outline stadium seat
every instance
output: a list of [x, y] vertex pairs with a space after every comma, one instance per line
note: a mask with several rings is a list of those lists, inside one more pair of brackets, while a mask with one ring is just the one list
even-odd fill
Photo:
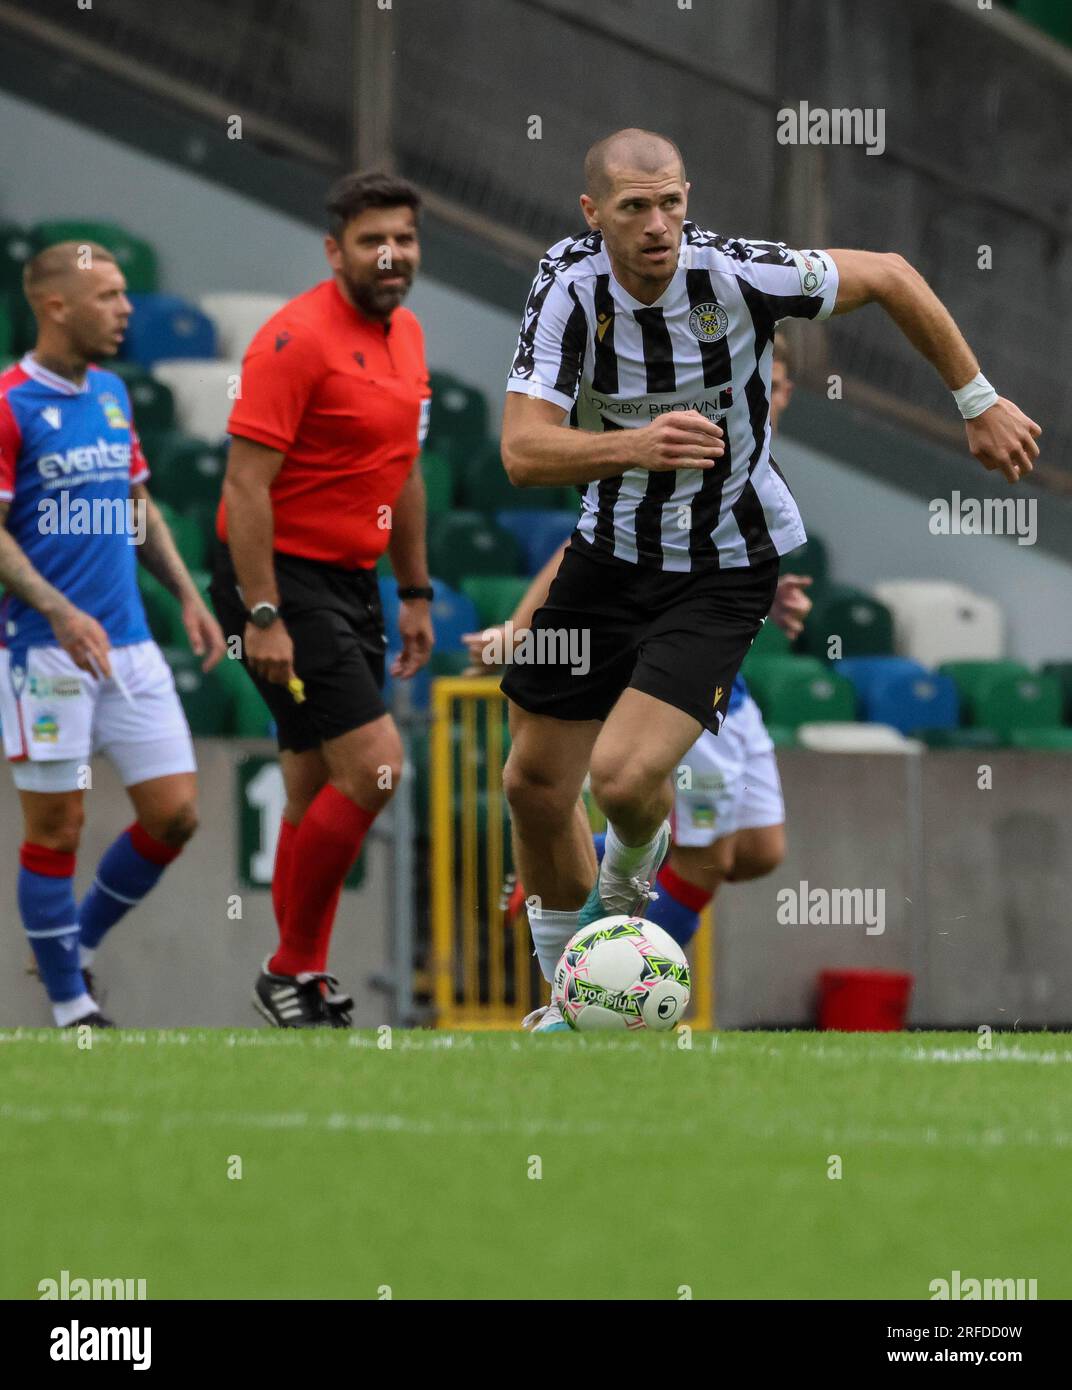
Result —
[[158, 506], [171, 532], [181, 556], [190, 569], [203, 570], [207, 562], [209, 553], [209, 537], [198, 517], [183, 514], [167, 502], [159, 501]]
[[530, 576], [537, 574], [551, 556], [571, 535], [577, 523], [578, 509], [567, 509], [523, 511], [501, 510], [495, 514], [496, 524], [513, 535], [521, 549], [526, 572]]
[[[431, 581], [435, 596], [431, 606], [431, 615], [436, 635], [436, 649], [441, 651], [462, 649], [462, 634], [480, 629], [480, 620], [472, 600], [462, 593], [456, 591], [437, 577]], [[381, 576], [379, 581], [381, 600], [389, 646], [395, 650], [400, 646], [398, 619], [400, 604], [397, 595], [397, 582], [393, 576]]]
[[411, 709], [421, 714], [429, 709], [432, 674], [427, 666], [420, 669], [410, 678], [404, 680], [391, 676], [391, 666], [400, 653], [400, 648], [392, 648], [387, 651], [385, 659], [385, 681], [383, 691], [383, 698], [389, 709], [393, 707], [397, 691], [401, 689], [407, 692]]
[[236, 360], [160, 360], [154, 366], [153, 375], [171, 388], [174, 397], [176, 423], [186, 434], [209, 440], [219, 440], [227, 434], [227, 423], [236, 398], [241, 375], [241, 363]]
[[796, 731], [798, 746], [815, 751], [833, 753], [885, 753], [906, 754], [916, 752], [921, 746], [917, 740], [906, 738], [902, 732], [890, 726], [876, 723], [843, 721], [845, 722], [809, 722], [801, 724]]
[[157, 362], [175, 359], [215, 359], [218, 355], [214, 325], [196, 306], [177, 296], [158, 294], [139, 293], [130, 295], [134, 308], [121, 351], [123, 359], [139, 362], [145, 368], [153, 367]]
[[25, 229], [13, 223], [2, 222], [0, 226], [0, 294], [9, 294], [22, 297], [22, 276], [25, 263], [34, 253], [35, 247], [31, 236]]
[[267, 294], [238, 292], [220, 292], [201, 296], [198, 302], [202, 311], [214, 322], [221, 355], [241, 361], [251, 340], [262, 325], [288, 302], [285, 297]]
[[977, 716], [977, 703], [981, 695], [992, 681], [1001, 676], [1029, 678], [1031, 673], [1025, 665], [1017, 661], [1008, 659], [991, 660], [946, 661], [939, 668], [939, 673], [949, 677], [955, 682], [961, 702], [963, 722], [967, 724], [986, 723]]
[[229, 447], [225, 444], [211, 444], [175, 431], [162, 436], [145, 447], [151, 473], [150, 490], [156, 500], [165, 502], [179, 511], [204, 517], [213, 515], [219, 503]]
[[512, 576], [478, 575], [465, 578], [461, 585], [462, 592], [471, 599], [476, 607], [479, 623], [484, 626], [494, 626], [510, 618], [528, 587], [528, 579]]
[[429, 670], [432, 676], [458, 676], [464, 674], [470, 664], [468, 652], [460, 650], [437, 650], [433, 651], [429, 664]]
[[926, 729], [920, 731], [919, 737], [930, 749], [951, 751], [960, 750], [980, 750], [985, 751], [1000, 748], [1004, 742], [994, 730], [980, 727], [962, 727], [951, 729]]
[[15, 343], [16, 331], [13, 311], [9, 305], [6, 296], [0, 295], [0, 361], [7, 363], [15, 357]]
[[268, 709], [252, 681], [238, 660], [226, 656], [214, 670], [220, 684], [226, 689], [229, 713], [229, 718], [226, 732], [237, 737], [252, 738], [264, 738], [272, 736], [275, 730], [275, 723]]
[[430, 519], [428, 530], [428, 560], [431, 573], [453, 587], [458, 588], [462, 579], [471, 575], [518, 573], [521, 567], [519, 548], [514, 538], [478, 512], [456, 511]]
[[192, 732], [196, 736], [224, 736], [231, 731], [231, 698], [226, 681], [215, 670], [206, 674], [201, 669], [201, 660], [187, 648], [173, 646], [164, 649], [164, 655], [173, 672], [177, 689]]
[[154, 640], [162, 647], [180, 643], [185, 637], [181, 622], [180, 605], [171, 593], [140, 564], [137, 571], [137, 579], [148, 623]]
[[434, 452], [426, 450], [421, 453], [420, 463], [425, 486], [427, 511], [429, 515], [440, 514], [451, 510], [454, 499], [454, 480], [452, 468], [448, 459]]
[[948, 661], [997, 659], [1005, 650], [1005, 626], [1002, 611], [996, 603], [957, 583], [925, 580], [895, 580], [874, 584], [873, 593], [892, 611], [894, 624], [894, 646], [897, 653], [932, 667]]
[[839, 657], [853, 657], [891, 654], [893, 650], [893, 623], [891, 614], [884, 604], [861, 590], [849, 586], [830, 585], [816, 600], [798, 642], [799, 649], [805, 653], [825, 658], [832, 656], [832, 638], [840, 639]]
[[1009, 746], [1031, 750], [1061, 752], [1072, 752], [1072, 728], [1061, 726], [1042, 726], [1038, 727], [1020, 727], [1009, 730]]
[[828, 551], [821, 537], [811, 535], [803, 545], [785, 555], [781, 559], [780, 569], [782, 574], [794, 574], [811, 576], [817, 584], [826, 581], [829, 576]]
[[39, 223], [31, 229], [31, 237], [38, 248], [65, 241], [96, 242], [110, 250], [125, 277], [129, 293], [151, 293], [157, 289], [158, 280], [156, 252], [150, 243], [135, 236], [125, 228], [114, 223], [83, 220], [58, 220]]
[[751, 672], [746, 673], [746, 678], [767, 722], [797, 728], [803, 723], [856, 721], [855, 692], [850, 682], [815, 659], [813, 665], [799, 658], [768, 658], [755, 664], [761, 668], [758, 677]]
[[431, 372], [432, 394], [427, 442], [428, 448], [449, 459], [453, 465], [463, 465], [486, 445], [488, 429], [488, 405], [482, 393], [447, 373]]
[[1048, 728], [1060, 725], [1061, 707], [1061, 689], [1055, 677], [1042, 675], [998, 675], [977, 692], [974, 702], [974, 722], [993, 729], [1001, 736], [1010, 737], [1014, 730]]
[[1053, 676], [1058, 682], [1062, 691], [1062, 701], [1063, 721], [1067, 724], [1072, 724], [1072, 662], [1049, 662], [1044, 665], [1042, 669], [1043, 674]]
[[496, 513], [503, 511], [548, 511], [565, 507], [577, 513], [576, 492], [564, 499], [562, 488], [536, 487], [517, 487], [510, 481], [502, 462], [499, 440], [486, 441], [469, 453], [451, 459], [458, 477], [458, 501], [461, 506], [478, 511]]
[[130, 397], [135, 427], [143, 442], [148, 438], [160, 435], [172, 429], [175, 423], [175, 405], [173, 393], [167, 384], [137, 367], [130, 371], [131, 364], [122, 364], [127, 369], [120, 373], [124, 380]]
[[790, 654], [790, 641], [785, 632], [769, 618], [760, 628], [749, 650], [748, 656], [755, 659], [771, 656], [785, 656]]
[[789, 654], [767, 654], [757, 653], [754, 646], [747, 654], [740, 670], [757, 702], [761, 703], [766, 697], [769, 684], [785, 676], [795, 677], [803, 673], [814, 675], [823, 675], [829, 668], [820, 659]]
[[959, 721], [959, 703], [956, 685], [950, 677], [931, 672], [918, 663], [901, 657], [860, 657], [846, 659], [835, 664], [836, 671], [850, 680], [856, 688], [860, 712], [866, 720], [894, 727], [907, 736], [928, 728], [955, 728]]

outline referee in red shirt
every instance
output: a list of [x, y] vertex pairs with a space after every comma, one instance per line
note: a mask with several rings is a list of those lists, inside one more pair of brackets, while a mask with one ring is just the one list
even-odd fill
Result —
[[400, 586], [402, 649], [391, 675], [409, 678], [429, 659], [433, 641], [425, 540], [425, 492], [417, 459], [427, 422], [430, 392], [420, 324], [402, 304], [419, 264], [417, 191], [401, 179], [375, 173], [343, 176], [329, 192], [326, 252], [333, 276], [288, 303], [258, 330], [243, 361], [241, 395], [228, 422], [232, 441], [218, 520], [220, 548], [210, 593], [228, 638], [241, 637], [242, 661], [275, 718], [286, 794], [271, 889], [281, 942], [258, 976], [253, 1004], [275, 1027], [349, 1026], [352, 1003], [326, 971], [329, 942], [341, 888], [372, 822], [390, 797], [403, 766], [400, 736], [382, 700], [386, 640], [374, 565], [386, 549]]

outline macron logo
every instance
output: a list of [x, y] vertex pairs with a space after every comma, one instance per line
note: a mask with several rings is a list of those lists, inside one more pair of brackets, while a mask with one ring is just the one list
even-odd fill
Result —
[[61, 429], [62, 419], [60, 409], [54, 405], [41, 409], [41, 417], [55, 430]]

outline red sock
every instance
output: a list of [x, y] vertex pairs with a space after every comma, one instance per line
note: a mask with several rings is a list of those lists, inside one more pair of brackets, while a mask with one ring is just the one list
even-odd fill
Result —
[[289, 895], [294, 841], [298, 833], [298, 827], [283, 818], [280, 823], [271, 887], [272, 903], [277, 925], [282, 928], [285, 904]]
[[294, 867], [284, 906], [280, 948], [268, 964], [271, 972], [290, 975], [320, 969], [318, 962], [326, 957], [334, 911], [342, 885], [377, 814], [362, 808], [328, 782], [316, 796], [297, 829], [291, 852]]

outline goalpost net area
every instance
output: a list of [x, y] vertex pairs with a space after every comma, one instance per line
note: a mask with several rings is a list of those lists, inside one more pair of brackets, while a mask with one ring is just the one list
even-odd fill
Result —
[[[437, 1027], [460, 1029], [516, 1029], [522, 1016], [550, 998], [533, 953], [527, 920], [523, 909], [508, 920], [508, 897], [514, 882], [508, 810], [502, 786], [502, 771], [509, 749], [506, 702], [496, 678], [439, 677], [432, 683], [430, 747], [430, 807], [432, 990]], [[714, 924], [709, 909], [688, 951], [692, 975], [692, 999], [684, 1021], [698, 1029], [714, 1028]], [[597, 829], [598, 812], [589, 804], [590, 817]]]

